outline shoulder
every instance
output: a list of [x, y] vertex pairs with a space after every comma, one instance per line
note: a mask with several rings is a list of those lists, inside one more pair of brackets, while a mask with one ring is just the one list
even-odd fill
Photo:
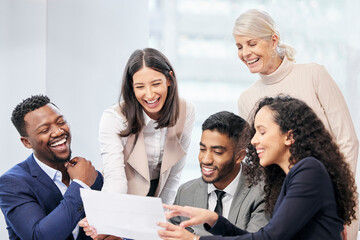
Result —
[[193, 104], [189, 101], [182, 98], [179, 98], [180, 108], [180, 109], [184, 109], [186, 112], [187, 117], [189, 115], [190, 115], [194, 114], [195, 110], [195, 108]]
[[325, 67], [323, 65], [316, 63], [306, 63], [302, 64], [294, 64], [293, 72], [294, 71], [300, 71], [306, 73], [312, 73], [310, 74], [318, 73], [324, 71], [326, 71]]
[[194, 179], [184, 183], [179, 187], [179, 191], [194, 191], [194, 189], [200, 189], [198, 188], [206, 185], [206, 183], [204, 183], [201, 177], [200, 178]]
[[258, 85], [262, 83], [260, 78], [258, 79], [253, 83], [245, 90], [241, 93], [239, 98], [238, 101], [245, 101], [250, 97], [257, 92]]
[[26, 160], [14, 166], [3, 174], [0, 178], [0, 192], [7, 191], [15, 191], [19, 188], [23, 188], [29, 184], [31, 185], [35, 184], [36, 178], [32, 177]]
[[314, 157], [308, 157], [304, 158], [294, 165], [296, 166], [292, 167], [294, 168], [294, 170], [302, 169], [313, 168], [325, 169], [325, 167], [323, 163], [321, 161]]
[[121, 107], [119, 103], [115, 104], [111, 106], [104, 110], [103, 115], [110, 116], [121, 119], [125, 119], [125, 117], [122, 113]]
[[30, 174], [28, 168], [27, 160], [26, 160], [22, 162], [17, 164], [4, 173], [1, 177], [1, 179], [8, 178], [13, 178], [11, 177], [18, 178], [21, 176], [29, 176]]
[[300, 181], [309, 182], [316, 182], [322, 178], [329, 178], [329, 176], [327, 170], [324, 165], [321, 161], [314, 157], [305, 157], [307, 158], [302, 159], [291, 168], [287, 176], [288, 180], [297, 178], [302, 180]]
[[246, 175], [244, 174], [242, 174], [242, 180], [245, 187], [249, 188], [249, 196], [254, 196], [252, 197], [258, 198], [260, 196], [264, 196], [265, 194], [264, 189], [265, 183], [262, 181], [260, 181], [255, 184], [250, 184], [246, 179]]
[[110, 129], [111, 131], [115, 130], [112, 128], [115, 128], [119, 130], [116, 132], [119, 132], [126, 128], [127, 124], [127, 121], [125, 117], [122, 113], [119, 104], [116, 104], [104, 110], [100, 121], [100, 130], [105, 129]]

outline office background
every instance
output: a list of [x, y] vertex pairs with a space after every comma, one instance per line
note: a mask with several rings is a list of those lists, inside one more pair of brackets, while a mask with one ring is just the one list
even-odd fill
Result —
[[[277, 0], [262, 1], [228, 0], [31, 0], [0, 0], [0, 131], [2, 135], [0, 142], [3, 159], [0, 166], [0, 174], [27, 157], [31, 152], [22, 145], [18, 135], [10, 120], [11, 113], [16, 104], [28, 96], [40, 93], [46, 94], [58, 105], [70, 124], [73, 137], [72, 147], [73, 155], [83, 156], [91, 160], [97, 168], [102, 169], [97, 138], [99, 120], [103, 110], [117, 101], [123, 69], [128, 58], [134, 50], [150, 46], [161, 50], [172, 62], [178, 78], [180, 95], [193, 103], [196, 108], [196, 122], [185, 168], [181, 182], [200, 176], [197, 157], [202, 122], [211, 114], [221, 110], [237, 112], [236, 101], [242, 91], [257, 79], [257, 75], [250, 74], [247, 68], [238, 58], [232, 34], [233, 23], [240, 13], [250, 8], [259, 8], [268, 11], [276, 21], [283, 41], [297, 48], [296, 61], [300, 63], [316, 62], [324, 65], [340, 87], [348, 104], [358, 136], [360, 135], [360, 72], [360, 31], [359, 22], [360, 0], [299, 0], [295, 1]], [[8, 239], [2, 214], [0, 218], [0, 239]]]

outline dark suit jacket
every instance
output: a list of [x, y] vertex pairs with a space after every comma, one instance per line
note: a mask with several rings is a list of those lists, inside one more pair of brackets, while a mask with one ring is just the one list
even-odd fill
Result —
[[[225, 219], [220, 217], [211, 230], [209, 231], [215, 234], [226, 236], [233, 236], [225, 239], [234, 240], [262, 240], [277, 239], [285, 240], [289, 239], [298, 240], [341, 240], [340, 234], [343, 229], [343, 221], [337, 214], [337, 206], [333, 186], [329, 175], [324, 165], [318, 159], [311, 157], [307, 157], [298, 162], [291, 168], [284, 181], [275, 207], [274, 212], [269, 224], [256, 233], [249, 233], [241, 229], [237, 228]], [[224, 239], [218, 235], [213, 237], [201, 237], [200, 240], [220, 239]]]
[[[25, 239], [23, 240], [33, 239], [56, 240], [73, 239], [72, 232], [79, 220], [85, 216], [82, 201], [80, 195], [80, 190], [81, 186], [76, 182], [72, 182], [63, 197], [58, 187], [55, 184], [36, 162], [32, 153], [26, 160], [16, 165], [0, 177], [0, 207], [4, 214], [10, 239]], [[91, 188], [95, 190], [101, 190], [103, 183], [103, 176], [98, 172], [98, 177]], [[81, 228], [77, 239], [85, 239], [87, 238]]]
[[[264, 198], [265, 194], [262, 189], [262, 185], [250, 185], [246, 182], [245, 175], [241, 173], [239, 182], [231, 205], [228, 220], [238, 227], [246, 230], [250, 232], [255, 232], [267, 224], [270, 218], [268, 214], [265, 213], [265, 205]], [[198, 178], [185, 183], [179, 187], [174, 203], [176, 205], [189, 206], [207, 209], [208, 207], [208, 185], [200, 178]], [[202, 225], [192, 226], [195, 233], [200, 236], [209, 235], [211, 234], [205, 230]], [[180, 217], [174, 217], [170, 221], [176, 225], [188, 218]]]

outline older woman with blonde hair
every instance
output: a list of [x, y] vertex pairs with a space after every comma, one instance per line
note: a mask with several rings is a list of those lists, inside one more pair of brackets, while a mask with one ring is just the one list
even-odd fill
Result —
[[[315, 63], [303, 64], [295, 64], [295, 49], [281, 41], [280, 33], [277, 29], [274, 21], [267, 12], [254, 9], [251, 9], [241, 14], [235, 21], [233, 32], [240, 60], [247, 66], [251, 73], [257, 73], [260, 78], [239, 96], [238, 103], [239, 115], [245, 119], [249, 119], [251, 111], [258, 100], [266, 96], [274, 96], [281, 93], [290, 95], [302, 100], [308, 104], [322, 121], [344, 154], [346, 159], [355, 177], [356, 169], [359, 148], [359, 144], [351, 117], [345, 100], [338, 86], [323, 66]], [[358, 228], [358, 222], [354, 221], [352, 228], [348, 229], [350, 240], [356, 239]]]

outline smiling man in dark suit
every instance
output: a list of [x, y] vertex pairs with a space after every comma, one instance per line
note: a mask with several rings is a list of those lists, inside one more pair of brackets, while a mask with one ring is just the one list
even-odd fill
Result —
[[[246, 149], [250, 142], [251, 137], [249, 125], [244, 119], [230, 112], [224, 111], [212, 115], [202, 124], [202, 134], [200, 144], [199, 160], [202, 177], [185, 183], [178, 190], [174, 205], [190, 206], [195, 207], [204, 208], [215, 211], [227, 218], [235, 225], [250, 232], [258, 231], [262, 227], [266, 225], [269, 220], [269, 216], [265, 211], [264, 193], [260, 184], [255, 186], [247, 184], [243, 160], [246, 154]], [[200, 225], [187, 229], [201, 236], [210, 234]], [[181, 217], [174, 217], [170, 221], [176, 225], [186, 219]]]
[[59, 109], [52, 103], [48, 97], [41, 95], [36, 95], [22, 101], [13, 111], [11, 120], [20, 134], [20, 138], [25, 147], [33, 150], [32, 154], [24, 161], [14, 166], [0, 177], [0, 206], [5, 218], [10, 239], [50, 239], [54, 240], [73, 239], [87, 239], [83, 231], [77, 225], [78, 221], [85, 216], [80, 194], [80, 188], [89, 188], [97, 190], [101, 190], [103, 179], [100, 173], [95, 170], [90, 161], [80, 157], [71, 158], [71, 136], [69, 126]]

